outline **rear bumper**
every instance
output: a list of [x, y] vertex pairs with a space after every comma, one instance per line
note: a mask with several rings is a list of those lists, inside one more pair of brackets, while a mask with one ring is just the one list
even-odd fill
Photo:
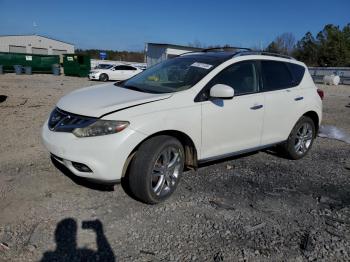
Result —
[[[81, 138], [75, 137], [72, 133], [58, 132], [54, 132], [49, 129], [46, 122], [42, 129], [42, 139], [45, 146], [52, 155], [54, 159], [69, 169], [74, 175], [92, 180], [96, 180], [111, 183], [120, 180], [123, 174], [124, 165], [128, 157], [133, 150], [146, 136], [128, 128], [117, 134], [95, 137]], [[86, 166], [91, 170], [88, 172], [83, 172], [77, 169], [78, 163]]]

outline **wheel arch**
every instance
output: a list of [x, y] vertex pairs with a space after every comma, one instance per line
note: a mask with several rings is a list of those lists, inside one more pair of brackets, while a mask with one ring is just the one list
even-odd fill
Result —
[[305, 113], [304, 112], [303, 116], [307, 116], [307, 117], [311, 118], [314, 123], [316, 131], [315, 133], [315, 137], [316, 137], [319, 129], [319, 119], [320, 119], [317, 113], [318, 112], [313, 111], [309, 111]]
[[109, 81], [110, 79], [110, 78], [109, 74], [105, 72], [101, 72], [99, 76], [99, 80], [101, 80], [101, 76], [104, 75], [106, 75], [107, 76], [107, 80], [105, 81]]
[[197, 169], [198, 165], [198, 160], [197, 149], [193, 141], [190, 136], [189, 136], [183, 132], [176, 130], [163, 130], [150, 135], [140, 142], [132, 151], [129, 155], [124, 165], [122, 177], [124, 177], [127, 172], [128, 169], [131, 161], [135, 155], [138, 149], [144, 142], [153, 137], [162, 135], [166, 135], [174, 137], [179, 140], [182, 145], [183, 145], [185, 154], [185, 168], [188, 169]]

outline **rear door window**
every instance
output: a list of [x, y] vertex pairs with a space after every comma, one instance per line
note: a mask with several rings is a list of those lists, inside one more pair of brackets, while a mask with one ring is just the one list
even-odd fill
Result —
[[117, 66], [116, 69], [121, 70], [131, 70], [129, 71], [133, 70], [136, 70], [136, 68], [130, 66], [122, 65], [121, 66]]
[[114, 70], [123, 70], [123, 66], [116, 66], [115, 65]]
[[272, 91], [282, 89], [289, 88], [295, 85], [293, 77], [289, 70], [287, 65], [283, 62], [266, 60], [262, 60], [261, 63], [261, 71], [263, 82], [263, 91]]

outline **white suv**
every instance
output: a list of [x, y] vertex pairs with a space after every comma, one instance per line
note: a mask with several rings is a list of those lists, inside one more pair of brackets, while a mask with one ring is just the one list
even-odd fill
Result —
[[135, 197], [147, 203], [157, 203], [169, 197], [177, 186], [184, 169], [195, 168], [201, 163], [278, 145], [282, 148], [287, 156], [292, 159], [298, 159], [306, 155], [310, 149], [315, 138], [321, 121], [323, 92], [317, 89], [305, 65], [291, 58], [269, 53], [248, 51], [232, 52], [219, 50], [190, 53], [168, 60], [150, 68], [127, 81], [116, 84], [110, 83], [77, 90], [67, 95], [60, 100], [43, 127], [42, 135], [44, 143], [54, 159], [67, 167], [73, 173], [78, 176], [100, 181], [113, 182], [119, 181], [125, 176], [131, 190]]

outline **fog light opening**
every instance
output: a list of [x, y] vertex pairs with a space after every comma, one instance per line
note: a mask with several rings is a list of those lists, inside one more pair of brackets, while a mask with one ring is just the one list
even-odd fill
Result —
[[80, 172], [85, 172], [92, 173], [92, 171], [87, 165], [80, 163], [76, 162], [72, 162], [73, 167], [76, 169]]

